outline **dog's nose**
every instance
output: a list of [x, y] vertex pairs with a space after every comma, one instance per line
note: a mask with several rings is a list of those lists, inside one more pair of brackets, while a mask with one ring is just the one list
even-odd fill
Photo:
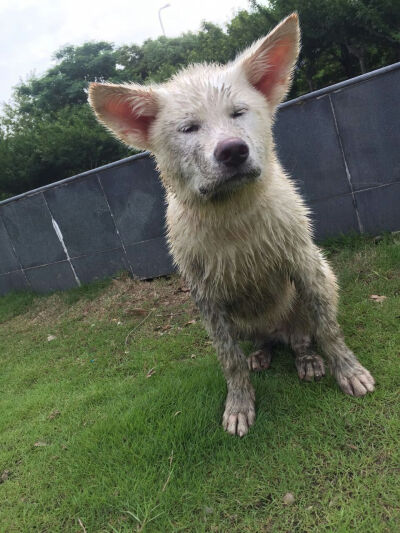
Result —
[[249, 153], [249, 149], [247, 144], [243, 140], [239, 138], [228, 138], [218, 143], [214, 151], [214, 156], [217, 161], [227, 166], [234, 167], [238, 166], [244, 162], [245, 162], [248, 157]]

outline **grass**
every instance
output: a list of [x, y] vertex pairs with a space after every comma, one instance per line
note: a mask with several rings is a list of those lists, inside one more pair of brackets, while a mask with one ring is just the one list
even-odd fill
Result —
[[[342, 284], [340, 318], [348, 343], [377, 380], [377, 392], [361, 400], [343, 396], [331, 377], [314, 384], [299, 383], [290, 354], [281, 350], [269, 371], [252, 377], [257, 395], [257, 422], [243, 440], [225, 434], [220, 425], [226, 386], [213, 351], [187, 293], [178, 278], [139, 283], [124, 277], [69, 292], [38, 297], [31, 294], [10, 294], [0, 299], [0, 531], [5, 532], [206, 532], [398, 532], [400, 528], [399, 376], [400, 364], [400, 242], [387, 235], [377, 244], [365, 237], [331, 241], [326, 248]], [[294, 494], [295, 503], [286, 506], [282, 500], [287, 492]], [[372, 294], [387, 296], [381, 304], [370, 299]]]

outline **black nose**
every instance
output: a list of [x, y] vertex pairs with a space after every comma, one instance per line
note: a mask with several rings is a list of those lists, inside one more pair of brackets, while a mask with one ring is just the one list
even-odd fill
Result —
[[214, 156], [217, 161], [227, 166], [232, 167], [236, 167], [245, 162], [248, 157], [249, 153], [249, 149], [247, 144], [243, 140], [239, 138], [228, 138], [218, 143], [214, 151]]

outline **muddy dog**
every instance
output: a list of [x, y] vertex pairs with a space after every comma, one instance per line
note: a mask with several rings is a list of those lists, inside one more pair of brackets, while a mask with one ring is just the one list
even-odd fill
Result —
[[[91, 83], [89, 100], [99, 120], [128, 145], [150, 150], [155, 156], [166, 192], [168, 240], [172, 255], [191, 291], [214, 343], [227, 383], [227, 396], [222, 426], [230, 434], [245, 435], [255, 419], [255, 396], [248, 372], [267, 368], [271, 360], [271, 342], [284, 341], [292, 347], [299, 378], [308, 381], [321, 379], [325, 372], [323, 359], [314, 351], [314, 343], [326, 357], [340, 387], [347, 395], [362, 396], [374, 389], [374, 379], [345, 344], [337, 319], [337, 286], [334, 274], [312, 238], [308, 210], [292, 182], [277, 160], [271, 129], [277, 107], [287, 93], [299, 51], [300, 32], [297, 15], [292, 14], [233, 61], [225, 66], [214, 64], [193, 65], [178, 73], [168, 83], [147, 86]], [[257, 349], [247, 360], [238, 342], [243, 339], [252, 339]]]

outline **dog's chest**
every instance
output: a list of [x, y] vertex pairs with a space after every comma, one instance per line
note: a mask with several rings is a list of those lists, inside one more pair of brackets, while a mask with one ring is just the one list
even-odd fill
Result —
[[226, 225], [222, 219], [219, 224], [208, 224], [200, 225], [189, 233], [186, 226], [172, 226], [169, 233], [172, 253], [189, 285], [201, 297], [217, 302], [225, 307], [233, 316], [250, 318], [276, 312], [288, 306], [292, 291], [279, 244], [270, 239], [265, 227], [256, 221], [250, 219], [242, 223]]

